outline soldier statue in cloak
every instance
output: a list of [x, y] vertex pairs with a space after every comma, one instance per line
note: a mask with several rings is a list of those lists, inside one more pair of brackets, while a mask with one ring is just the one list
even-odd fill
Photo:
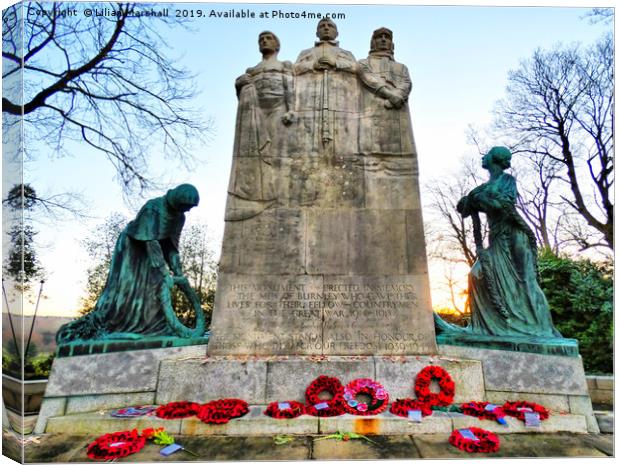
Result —
[[[119, 339], [139, 339], [148, 336], [201, 337], [204, 333], [204, 314], [200, 306], [199, 300], [183, 273], [178, 249], [181, 232], [185, 221], [185, 213], [199, 204], [198, 190], [190, 184], [183, 184], [168, 191], [164, 196], [149, 200], [141, 209], [134, 220], [129, 223], [120, 235], [116, 243], [105, 287], [92, 312], [61, 327], [56, 336], [58, 344], [84, 340]], [[172, 308], [170, 293], [176, 283], [183, 291], [196, 311], [196, 327], [192, 329], [184, 326], [177, 318]]]

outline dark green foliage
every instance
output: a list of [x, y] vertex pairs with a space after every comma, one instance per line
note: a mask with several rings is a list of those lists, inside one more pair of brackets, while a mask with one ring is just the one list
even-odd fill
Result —
[[37, 201], [37, 194], [30, 184], [17, 184], [10, 189], [4, 202], [12, 209], [17, 211], [22, 209], [29, 210], [33, 208]]
[[578, 339], [586, 373], [613, 373], [613, 264], [609, 262], [596, 263], [586, 259], [575, 260], [557, 256], [549, 251], [541, 251], [539, 259], [539, 266], [541, 278], [541, 285], [549, 303], [556, 328], [567, 338]]
[[34, 245], [34, 238], [38, 233], [29, 225], [25, 224], [12, 227], [8, 233], [10, 240], [10, 247], [7, 259], [5, 265], [5, 271], [9, 276], [18, 281], [23, 281], [28, 283], [42, 275], [43, 269], [38, 258]]
[[[33, 344], [31, 344], [26, 362], [23, 368], [24, 370], [23, 375], [25, 380], [44, 379], [48, 379], [54, 357], [54, 353], [43, 353], [37, 354]], [[2, 372], [18, 379], [22, 379], [22, 369], [21, 358], [16, 355], [14, 348], [10, 346], [2, 351]]]
[[14, 225], [8, 230], [9, 244], [8, 256], [4, 263], [4, 273], [16, 282], [23, 290], [27, 290], [32, 281], [42, 278], [44, 271], [37, 254], [35, 237], [38, 233], [31, 225], [30, 211], [35, 206], [36, 192], [29, 184], [17, 184], [12, 187], [3, 201], [3, 205], [7, 205], [12, 212], [23, 215], [19, 221], [14, 221]]

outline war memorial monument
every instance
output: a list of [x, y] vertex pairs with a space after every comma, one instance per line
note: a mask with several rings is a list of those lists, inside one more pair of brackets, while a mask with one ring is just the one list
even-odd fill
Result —
[[[183, 225], [183, 211], [199, 207], [197, 190], [186, 184], [148, 202], [120, 236], [106, 288], [92, 315], [61, 328], [58, 337], [60, 344], [35, 431], [91, 434], [160, 425], [157, 418], [117, 419], [97, 412], [133, 405], [185, 401], [202, 402], [231, 397], [245, 400], [251, 407], [248, 415], [223, 425], [202, 424], [197, 418], [165, 421], [170, 434], [226, 434], [231, 435], [314, 434], [353, 430], [364, 434], [439, 433], [478, 423], [478, 419], [438, 412], [418, 423], [386, 412], [373, 416], [301, 417], [284, 421], [262, 415], [267, 403], [304, 399], [305, 387], [320, 375], [336, 376], [345, 384], [356, 378], [371, 378], [382, 384], [392, 400], [413, 396], [412, 386], [418, 372], [430, 364], [447, 369], [455, 383], [455, 403], [474, 400], [501, 403], [519, 398], [545, 405], [552, 413], [538, 431], [598, 432], [576, 341], [564, 339], [553, 326], [545, 297], [538, 286], [531, 232], [515, 210], [516, 183], [505, 170], [510, 164], [511, 153], [503, 147], [492, 148], [482, 161], [491, 178], [459, 201], [459, 212], [479, 226], [481, 213], [488, 217], [490, 242], [485, 248], [477, 232], [478, 261], [470, 272], [471, 327], [460, 329], [435, 318], [431, 306], [418, 177], [418, 158], [411, 123], [409, 97], [412, 85], [407, 66], [396, 61], [393, 32], [383, 27], [370, 32], [370, 54], [360, 61], [339, 45], [336, 23], [322, 19], [317, 26], [316, 40], [292, 62], [279, 59], [280, 42], [276, 34], [265, 30], [258, 38], [260, 61], [246, 70], [235, 82], [238, 107], [222, 249], [210, 336], [206, 338], [199, 318], [196, 328], [186, 328], [177, 321], [169, 305], [169, 288], [179, 284], [191, 298], [176, 249]], [[525, 432], [524, 424], [511, 418], [507, 425], [485, 425], [494, 431]]]

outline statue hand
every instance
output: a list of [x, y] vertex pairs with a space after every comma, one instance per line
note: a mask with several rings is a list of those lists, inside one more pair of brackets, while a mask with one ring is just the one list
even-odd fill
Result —
[[283, 124], [287, 126], [294, 122], [295, 118], [295, 113], [292, 111], [290, 111], [283, 115], [281, 119]]
[[334, 59], [330, 57], [326, 56], [322, 56], [318, 58], [319, 59], [315, 62], [314, 67], [317, 69], [322, 70], [336, 67], [336, 63]]
[[404, 100], [399, 96], [395, 94], [393, 94], [389, 96], [388, 100], [391, 104], [393, 108], [397, 109], [401, 108], [404, 102]]
[[187, 278], [185, 276], [181, 275], [177, 276], [175, 276], [172, 278], [175, 284], [181, 287], [185, 287], [189, 286], [189, 282]]

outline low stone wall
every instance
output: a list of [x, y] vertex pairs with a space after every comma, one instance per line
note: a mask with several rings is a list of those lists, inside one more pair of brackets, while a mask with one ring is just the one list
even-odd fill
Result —
[[614, 376], [609, 376], [591, 375], [586, 377], [589, 393], [593, 403], [598, 404], [613, 406], [614, 402]]

